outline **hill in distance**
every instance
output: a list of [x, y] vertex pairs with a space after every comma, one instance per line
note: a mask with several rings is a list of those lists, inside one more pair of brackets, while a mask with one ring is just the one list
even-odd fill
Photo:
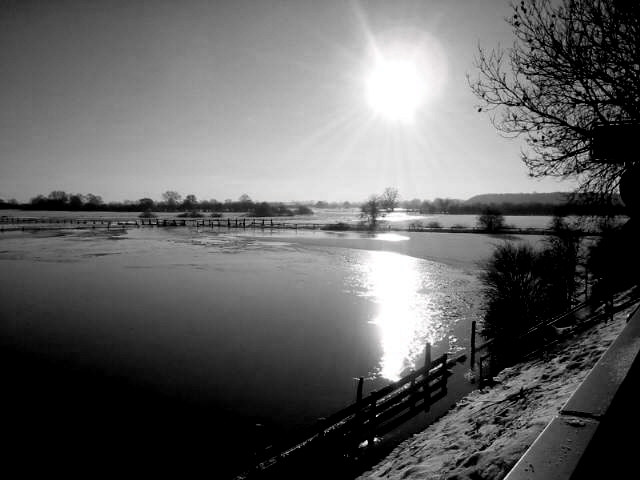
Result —
[[560, 205], [568, 203], [570, 192], [552, 192], [550, 193], [493, 193], [476, 195], [466, 200], [465, 203], [470, 204], [499, 204], [503, 203], [520, 204], [528, 204], [535, 203], [553, 205]]

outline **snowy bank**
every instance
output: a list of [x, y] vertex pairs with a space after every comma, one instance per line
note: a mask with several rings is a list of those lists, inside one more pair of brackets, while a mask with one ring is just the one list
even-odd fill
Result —
[[490, 480], [503, 478], [563, 406], [604, 352], [625, 326], [625, 320], [634, 307], [630, 307], [617, 313], [613, 321], [598, 324], [558, 345], [543, 358], [520, 364], [504, 370], [496, 377], [497, 385], [473, 392], [461, 400], [447, 414], [424, 430], [401, 444], [389, 455], [359, 479], [481, 479]]

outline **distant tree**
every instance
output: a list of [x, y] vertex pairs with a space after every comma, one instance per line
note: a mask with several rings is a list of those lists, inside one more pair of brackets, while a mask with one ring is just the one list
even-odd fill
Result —
[[427, 200], [424, 200], [420, 205], [419, 211], [424, 214], [425, 213], [435, 213], [436, 211], [433, 205], [433, 203]]
[[368, 225], [371, 230], [375, 230], [377, 226], [380, 217], [383, 216], [382, 208], [380, 199], [377, 195], [372, 195], [367, 201], [362, 204], [361, 209], [361, 216]]
[[91, 193], [89, 193], [85, 195], [85, 208], [89, 209], [90, 210], [95, 210], [100, 208], [103, 207], [104, 203], [101, 196], [95, 195]]
[[318, 201], [315, 203], [315, 207], [318, 208], [328, 208], [329, 205], [328, 204], [326, 201]]
[[42, 205], [44, 208], [58, 210], [62, 210], [68, 208], [69, 195], [64, 191], [58, 190], [50, 192], [46, 200]]
[[477, 218], [478, 227], [487, 232], [496, 232], [501, 230], [504, 228], [505, 224], [504, 216], [502, 214], [499, 210], [492, 208], [486, 208]]
[[539, 177], [547, 176], [572, 177], [580, 181], [580, 190], [610, 195], [614, 192], [624, 171], [639, 163], [632, 155], [624, 164], [598, 162], [591, 154], [592, 130], [595, 124], [610, 125], [622, 121], [640, 124], [638, 67], [640, 60], [640, 2], [619, 0], [526, 0], [512, 3], [513, 14], [507, 17], [515, 38], [513, 46], [506, 51], [499, 47], [489, 52], [480, 47], [477, 59], [478, 77], [470, 81], [471, 88], [481, 102], [480, 110], [490, 111], [494, 125], [500, 133], [508, 137], [524, 136], [528, 147], [521, 155], [532, 176]]
[[71, 194], [73, 195], [69, 195], [68, 206], [70, 210], [80, 210], [83, 208], [85, 199], [84, 200], [84, 195], [80, 194]]
[[47, 199], [44, 195], [40, 194], [35, 197], [31, 198], [30, 203], [33, 207], [37, 207], [35, 208], [42, 206], [47, 203]]
[[296, 205], [294, 212], [297, 215], [313, 215], [313, 213], [314, 213], [312, 209], [305, 205]]
[[254, 203], [248, 194], [245, 193], [240, 196], [237, 203], [238, 203], [238, 209], [241, 211], [250, 211], [253, 207]]
[[196, 209], [198, 206], [198, 201], [195, 195], [191, 194], [187, 195], [181, 206], [182, 209], [191, 211]]
[[148, 211], [152, 211], [155, 207], [155, 203], [153, 199], [145, 197], [138, 200], [139, 209], [144, 212]]
[[386, 212], [393, 212], [398, 205], [399, 201], [399, 194], [397, 188], [387, 187], [384, 191], [380, 197], [379, 201], [382, 207], [388, 211]]
[[347, 209], [353, 208], [351, 202], [347, 201], [344, 201], [342, 204], [342, 208]]
[[258, 217], [269, 217], [276, 216], [276, 212], [274, 208], [270, 204], [266, 202], [255, 203], [252, 215]]
[[433, 202], [432, 202], [434, 213], [445, 213], [443, 214], [449, 213], [449, 209], [451, 204], [452, 203], [450, 199], [444, 198], [435, 198]]
[[174, 191], [167, 191], [162, 194], [163, 199], [166, 204], [167, 210], [173, 211], [176, 210], [179, 204], [182, 197], [178, 192]]
[[422, 203], [420, 199], [416, 198], [413, 199], [408, 201], [404, 201], [404, 207], [409, 210], [417, 211], [420, 210], [421, 203]]
[[64, 191], [57, 190], [51, 192], [48, 197], [48, 203], [52, 208], [57, 209], [61, 209], [66, 208], [69, 199], [69, 195]]

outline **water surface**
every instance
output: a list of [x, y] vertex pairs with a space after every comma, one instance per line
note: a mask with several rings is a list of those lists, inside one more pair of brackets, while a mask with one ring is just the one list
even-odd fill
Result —
[[[488, 236], [411, 233], [368, 236], [357, 234], [292, 233], [232, 235], [211, 230], [144, 228], [115, 233], [97, 229], [33, 233], [4, 233], [0, 239], [0, 296], [3, 320], [0, 326], [4, 351], [11, 352], [28, 366], [33, 380], [17, 382], [31, 399], [36, 398], [45, 424], [61, 409], [73, 419], [78, 411], [91, 415], [95, 406], [123, 419], [122, 432], [152, 429], [167, 419], [178, 425], [169, 438], [156, 433], [168, 446], [181, 444], [175, 433], [190, 435], [194, 452], [204, 446], [209, 459], [216, 458], [233, 470], [233, 460], [277, 437], [298, 431], [354, 400], [356, 377], [367, 376], [366, 390], [376, 389], [421, 362], [425, 341], [434, 344], [434, 356], [446, 351], [460, 351], [467, 346], [470, 322], [479, 318], [482, 304], [476, 275], [479, 262], [497, 240]], [[53, 398], [50, 389], [60, 387]], [[37, 375], [46, 370], [46, 379]]]

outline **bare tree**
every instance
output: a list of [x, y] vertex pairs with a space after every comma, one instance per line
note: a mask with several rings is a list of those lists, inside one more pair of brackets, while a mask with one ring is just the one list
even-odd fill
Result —
[[508, 137], [525, 136], [527, 147], [522, 150], [522, 158], [533, 177], [552, 176], [577, 178], [580, 191], [591, 191], [610, 196], [616, 189], [624, 170], [632, 167], [631, 161], [625, 164], [601, 163], [593, 160], [590, 153], [593, 126], [640, 121], [640, 3], [636, 1], [596, 0], [529, 0], [512, 4], [513, 15], [505, 20], [512, 26], [515, 39], [513, 46], [506, 50], [500, 47], [488, 51], [480, 47], [476, 62], [478, 77], [469, 79], [470, 86], [481, 102], [479, 110], [490, 110], [493, 123], [499, 132]]
[[198, 207], [198, 202], [197, 197], [193, 194], [188, 194], [182, 204], [182, 209], [187, 210], [194, 210]]
[[162, 197], [166, 204], [168, 210], [172, 211], [176, 209], [182, 197], [178, 192], [174, 191], [167, 191], [162, 193]]
[[478, 227], [487, 232], [497, 232], [501, 230], [505, 227], [505, 221], [504, 217], [500, 211], [496, 209], [492, 208], [485, 208], [481, 214], [477, 218], [477, 223]]
[[382, 194], [379, 199], [381, 206], [389, 212], [393, 212], [399, 203], [399, 194], [397, 188], [387, 187]]
[[368, 225], [371, 230], [375, 230], [377, 226], [380, 217], [383, 216], [381, 202], [379, 196], [372, 195], [367, 201], [362, 204], [361, 209], [361, 216]]

